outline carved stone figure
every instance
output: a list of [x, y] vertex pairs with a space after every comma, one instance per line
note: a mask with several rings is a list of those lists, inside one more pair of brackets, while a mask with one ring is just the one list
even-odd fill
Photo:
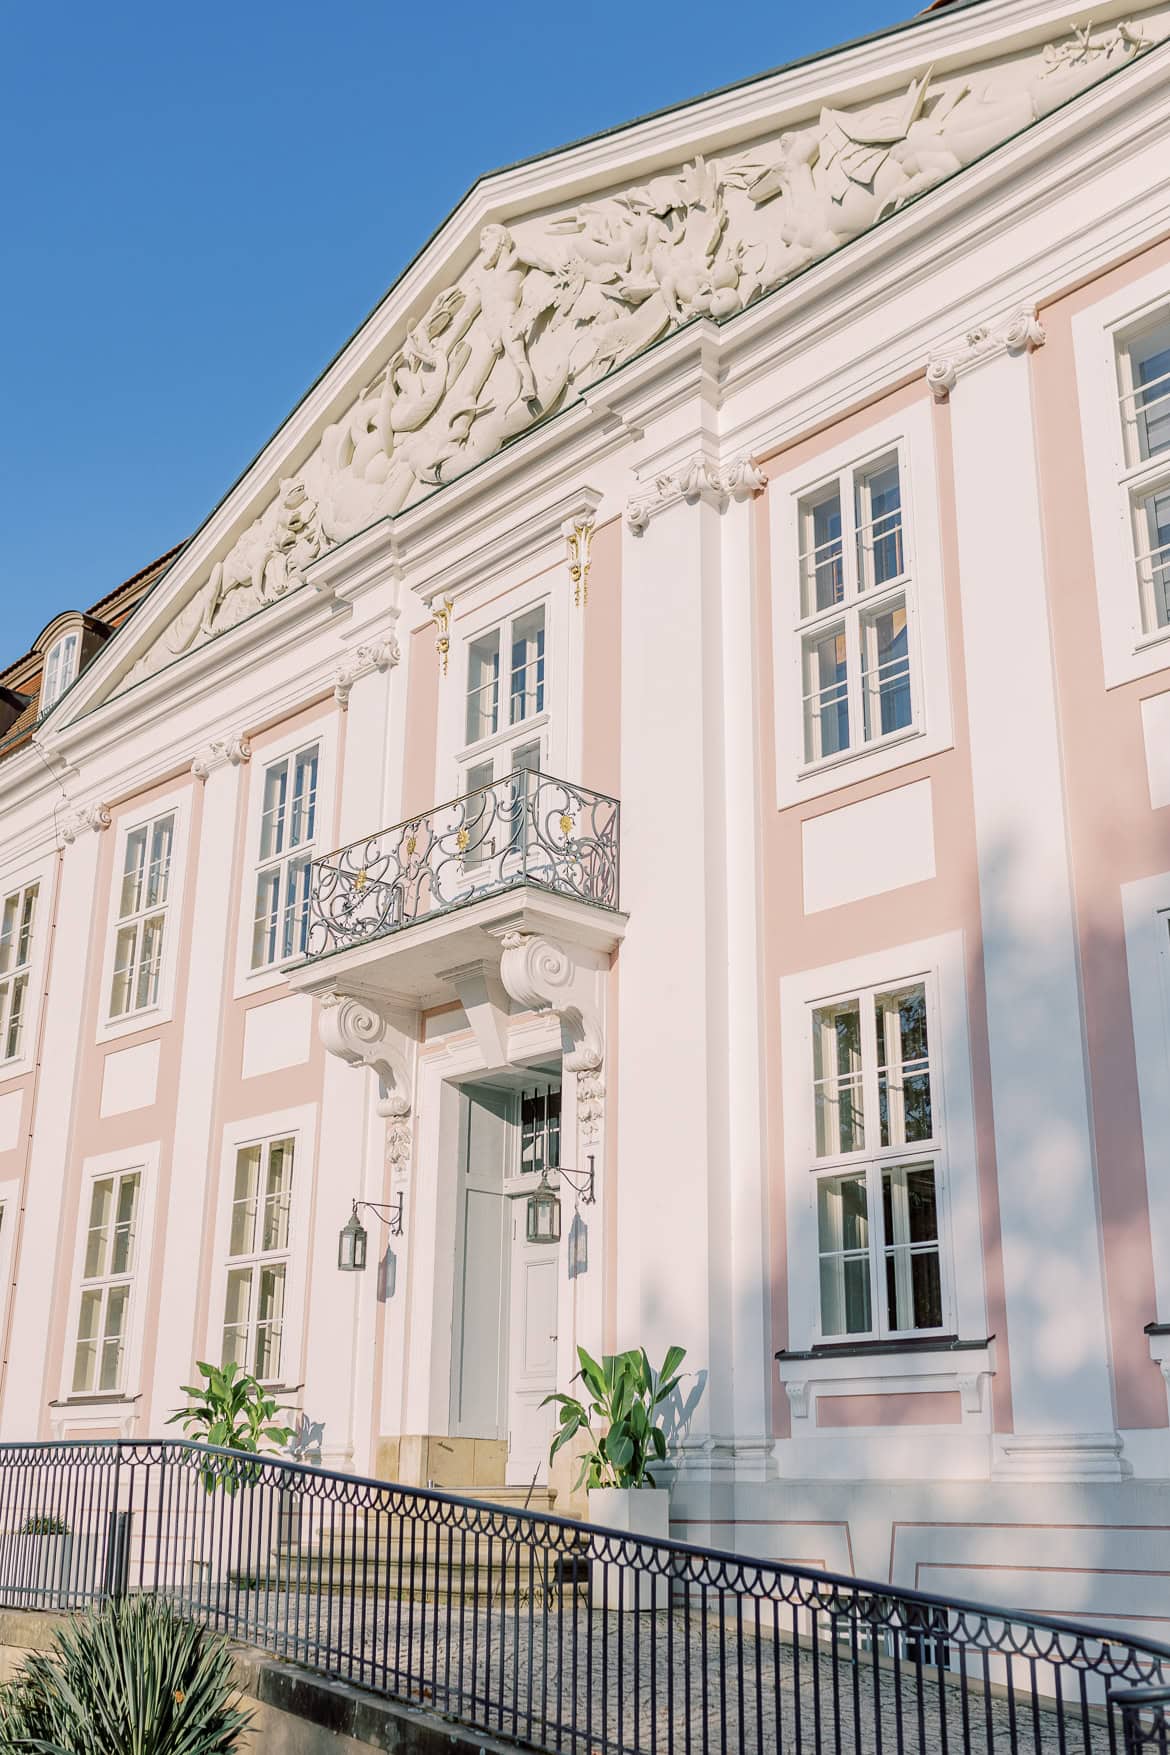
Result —
[[207, 578], [135, 665], [122, 688], [233, 625], [304, 581], [305, 570], [320, 553], [456, 477], [573, 397], [574, 390], [624, 363], [678, 326], [699, 317], [726, 320], [813, 262], [859, 235], [1167, 35], [1166, 18], [1156, 25], [1073, 26], [1061, 38], [976, 73], [922, 71], [903, 91], [851, 108], [823, 106], [815, 119], [721, 159], [696, 158], [679, 168], [548, 217], [484, 225], [473, 262], [422, 311], [408, 314], [397, 350], [342, 417], [328, 426], [297, 478], [281, 482], [277, 498], [211, 567]]

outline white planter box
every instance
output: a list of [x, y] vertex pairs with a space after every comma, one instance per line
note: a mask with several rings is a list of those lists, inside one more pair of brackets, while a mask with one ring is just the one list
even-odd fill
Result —
[[618, 1489], [591, 1489], [588, 1495], [588, 1521], [615, 1533], [611, 1542], [603, 1537], [591, 1537], [591, 1549], [601, 1557], [591, 1559], [590, 1576], [592, 1608], [623, 1612], [667, 1609], [670, 1601], [670, 1577], [655, 1570], [659, 1562], [650, 1550], [641, 1549], [636, 1542], [622, 1543], [622, 1535], [669, 1539], [670, 1492], [663, 1488]]
[[72, 1566], [73, 1539], [71, 1534], [36, 1534], [29, 1532], [18, 1532], [0, 1537], [0, 1576], [7, 1590], [33, 1593], [42, 1606], [51, 1606], [54, 1598], [70, 1589]]

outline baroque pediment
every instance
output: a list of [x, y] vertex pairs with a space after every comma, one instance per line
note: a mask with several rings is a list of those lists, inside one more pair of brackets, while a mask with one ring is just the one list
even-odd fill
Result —
[[1164, 39], [1167, 19], [1147, 15], [1139, 22], [1071, 26], [1035, 49], [941, 75], [928, 65], [891, 95], [859, 105], [822, 106], [801, 125], [785, 127], [718, 156], [684, 156], [673, 170], [550, 212], [482, 226], [474, 258], [421, 308], [406, 312], [396, 350], [295, 471], [280, 482], [267, 508], [223, 553], [121, 681], [118, 693], [304, 584], [306, 570], [321, 554], [384, 516], [394, 516], [483, 461], [537, 422], [571, 404], [583, 389], [695, 317], [726, 321]]

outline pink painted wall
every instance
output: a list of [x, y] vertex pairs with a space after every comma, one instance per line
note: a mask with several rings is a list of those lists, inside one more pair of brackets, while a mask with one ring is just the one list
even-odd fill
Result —
[[816, 1403], [816, 1424], [819, 1429], [880, 1426], [895, 1427], [951, 1424], [961, 1424], [960, 1397], [958, 1391], [923, 1391], [902, 1393], [819, 1396]]
[[[1118, 1423], [1122, 1429], [1167, 1425], [1166, 1389], [1141, 1329], [1156, 1316], [1146, 1179], [1120, 890], [1124, 883], [1170, 869], [1170, 807], [1150, 808], [1140, 700], [1170, 687], [1168, 672], [1106, 689], [1099, 620], [1071, 323], [1076, 314], [1158, 267], [1170, 267], [1170, 241], [1165, 241], [1042, 308], [1047, 341], [1031, 358], [1042, 505], [1083, 995]], [[1109, 494], [1112, 483], [1092, 483], [1092, 492]]]
[[[756, 624], [754, 634], [759, 679], [764, 948], [767, 1158], [771, 1191], [771, 1240], [774, 1348], [787, 1345], [787, 1257], [781, 1080], [780, 982], [786, 975], [941, 933], [963, 930], [968, 948], [967, 980], [983, 1251], [988, 1307], [988, 1332], [997, 1336], [997, 1370], [991, 1385], [995, 1429], [1012, 1430], [1010, 1367], [1003, 1283], [970, 764], [949, 419], [946, 407], [933, 408], [954, 747], [870, 780], [842, 785], [830, 794], [780, 810], [776, 806], [772, 600], [769, 494], [761, 495], [755, 509]], [[936, 876], [930, 880], [806, 916], [803, 911], [802, 826], [806, 819], [924, 778], [932, 780]], [[765, 460], [763, 467], [769, 479], [806, 463], [914, 403], [929, 400], [923, 381], [917, 379]], [[788, 1436], [789, 1415], [786, 1397], [773, 1397], [776, 1434]]]
[[430, 809], [438, 801], [435, 796], [435, 777], [440, 663], [435, 648], [435, 628], [429, 620], [410, 632], [402, 806], [403, 818], [413, 816]]

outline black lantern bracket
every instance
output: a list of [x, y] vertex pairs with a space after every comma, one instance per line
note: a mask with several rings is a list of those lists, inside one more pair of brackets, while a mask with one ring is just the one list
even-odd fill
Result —
[[591, 1153], [587, 1160], [588, 1168], [583, 1170], [560, 1166], [553, 1173], [567, 1181], [577, 1198], [578, 1204], [589, 1206], [594, 1205], [596, 1200], [594, 1159]]
[[389, 1204], [360, 1200], [353, 1200], [351, 1216], [355, 1216], [363, 1209], [374, 1212], [387, 1229], [390, 1236], [401, 1237], [404, 1233], [404, 1191], [400, 1190], [395, 1200]]

